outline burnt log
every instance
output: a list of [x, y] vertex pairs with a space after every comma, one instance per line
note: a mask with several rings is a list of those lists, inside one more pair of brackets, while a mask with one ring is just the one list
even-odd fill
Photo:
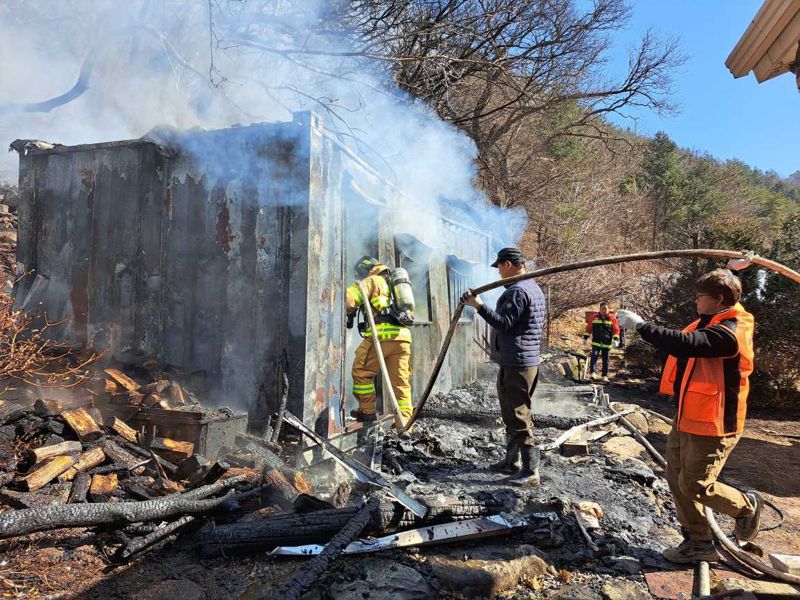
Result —
[[372, 497], [364, 505], [360, 507], [358, 511], [332, 539], [328, 542], [319, 555], [315, 556], [308, 564], [300, 568], [290, 581], [278, 591], [277, 596], [289, 600], [299, 600], [303, 593], [310, 589], [327, 569], [342, 553], [347, 546], [358, 537], [369, 521], [371, 516], [379, 508], [379, 501], [377, 497]]
[[69, 504], [81, 504], [87, 502], [87, 495], [92, 481], [92, 477], [86, 473], [78, 472], [73, 479], [71, 492], [68, 501]]
[[66, 441], [57, 444], [42, 446], [33, 450], [29, 450], [23, 453], [24, 464], [32, 466], [45, 460], [53, 457], [71, 454], [79, 454], [82, 449], [81, 443], [77, 441]]
[[137, 432], [128, 425], [122, 420], [114, 416], [108, 427], [128, 442], [136, 444], [137, 442]]
[[64, 436], [65, 424], [61, 422], [54, 419], [48, 419], [43, 425], [43, 429], [47, 430], [56, 435], [60, 436]]
[[9, 404], [4, 404], [0, 409], [0, 425], [5, 425], [14, 423], [24, 418], [28, 414], [27, 411], [15, 405]]
[[78, 436], [82, 442], [91, 442], [100, 439], [104, 435], [94, 418], [82, 407], [71, 410], [64, 411], [61, 415], [69, 426]]
[[40, 398], [36, 400], [33, 406], [33, 410], [38, 416], [46, 418], [60, 415], [63, 412], [64, 408], [59, 402], [52, 400], [45, 400]]
[[177, 533], [184, 527], [195, 520], [195, 516], [186, 515], [151, 532], [143, 536], [132, 540], [126, 545], [119, 550], [115, 556], [116, 562], [125, 562], [149, 550], [153, 549], [177, 538]]
[[199, 454], [195, 454], [179, 463], [177, 470], [174, 474], [174, 479], [181, 481], [185, 480], [197, 472], [211, 465], [210, 460]]
[[0, 539], [26, 535], [32, 533], [63, 528], [111, 525], [149, 521], [189, 514], [202, 514], [213, 510], [222, 505], [227, 499], [227, 495], [218, 498], [204, 499], [237, 484], [241, 481], [234, 478], [182, 494], [176, 494], [152, 500], [139, 502], [117, 502], [86, 504], [71, 504], [13, 511], [0, 514]]
[[295, 488], [299, 493], [311, 493], [312, 487], [303, 474], [287, 465], [279, 456], [249, 436], [237, 436], [236, 441], [237, 446], [246, 449], [262, 461], [263, 465], [272, 469], [277, 469], [281, 471], [286, 478]]
[[116, 438], [115, 441], [121, 446], [137, 456], [150, 459], [154, 459], [163, 470], [172, 478], [174, 478], [178, 467], [173, 463], [161, 457], [125, 440], [122, 438]]
[[99, 474], [93, 475], [89, 491], [89, 494], [92, 499], [99, 498], [104, 498], [111, 495], [118, 486], [118, 476], [115, 472], [107, 475]]
[[150, 448], [161, 456], [174, 463], [183, 461], [192, 455], [194, 450], [194, 444], [191, 442], [176, 440], [168, 438], [161, 437], [154, 438], [150, 444]]
[[129, 391], [136, 392], [140, 387], [138, 383], [117, 369], [113, 369], [109, 368], [104, 371], [115, 383]]
[[[141, 462], [136, 456], [121, 447], [111, 440], [106, 439], [100, 445], [105, 454], [112, 463], [123, 464], [131, 467]], [[151, 458], [145, 451], [146, 458]]]
[[69, 484], [58, 484], [47, 488], [41, 489], [36, 492], [20, 492], [9, 489], [0, 489], [0, 502], [14, 508], [20, 508], [25, 509], [65, 503], [70, 493]]
[[93, 447], [85, 452], [81, 453], [73, 466], [58, 477], [60, 481], [69, 481], [73, 479], [78, 472], [84, 471], [101, 465], [106, 459], [103, 449], [99, 447]]
[[[272, 515], [260, 521], [239, 522], [206, 526], [198, 532], [197, 540], [200, 551], [209, 556], [222, 554], [227, 555], [267, 551], [283, 545], [298, 545], [327, 543], [354, 515], [359, 508], [351, 506], [346, 508], [323, 510], [302, 514], [295, 513]], [[399, 504], [383, 503], [371, 517], [365, 528], [365, 535], [381, 535], [405, 529], [494, 515], [512, 508], [508, 503], [492, 499], [486, 502], [470, 501], [433, 505], [424, 519], [419, 518]]]
[[19, 484], [24, 491], [34, 491], [42, 487], [60, 475], [75, 464], [77, 457], [76, 455], [69, 455], [65, 456], [57, 456], [51, 459], [40, 467], [21, 479]]

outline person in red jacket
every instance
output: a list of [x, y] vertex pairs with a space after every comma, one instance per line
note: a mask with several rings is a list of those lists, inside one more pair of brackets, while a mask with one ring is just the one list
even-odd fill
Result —
[[612, 346], [619, 347], [620, 329], [616, 317], [609, 311], [607, 302], [600, 302], [599, 311], [588, 320], [583, 338], [587, 343], [591, 335], [591, 351], [589, 369], [592, 379], [596, 379], [595, 370], [598, 356], [602, 356], [602, 371], [603, 383], [608, 383], [608, 369], [609, 351]]

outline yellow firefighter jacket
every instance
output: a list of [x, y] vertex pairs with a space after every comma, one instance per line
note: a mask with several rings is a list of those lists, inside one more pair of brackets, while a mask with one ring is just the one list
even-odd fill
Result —
[[[380, 314], [392, 305], [390, 285], [383, 273], [390, 270], [386, 265], [377, 264], [361, 282], [367, 293], [369, 304], [376, 322], [379, 338], [382, 341], [386, 340], [411, 341], [411, 333], [409, 328], [399, 325]], [[358, 310], [366, 302], [356, 282], [346, 289], [346, 304], [348, 314]], [[373, 337], [369, 327], [365, 333], [365, 337]]]

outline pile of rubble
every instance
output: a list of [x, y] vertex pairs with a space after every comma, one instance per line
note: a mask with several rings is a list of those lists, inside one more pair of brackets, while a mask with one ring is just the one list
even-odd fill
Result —
[[[126, 560], [175, 534], [201, 514], [235, 514], [247, 506], [254, 509], [273, 504], [286, 507], [312, 488], [303, 474], [288, 466], [276, 452], [276, 446], [246, 433], [246, 420], [231, 411], [196, 412], [187, 409], [198, 407], [177, 382], [165, 380], [140, 385], [119, 370], [107, 369], [104, 385], [107, 401], [126, 399], [124, 404], [107, 403], [105, 411], [84, 402], [78, 394], [67, 407], [58, 401], [37, 398], [31, 403], [0, 400], [0, 539], [70, 527], [93, 527], [103, 534], [105, 543], [115, 542], [114, 557]], [[183, 436], [158, 435], [158, 424], [148, 428], [139, 415], [148, 405], [163, 413], [176, 413], [196, 419], [177, 427]], [[137, 429], [114, 413], [119, 406], [138, 410], [132, 414], [142, 425]], [[237, 426], [209, 435], [209, 425], [231, 422]], [[198, 445], [212, 451], [208, 456], [198, 453]], [[218, 445], [208, 444], [212, 436]]]
[[[579, 596], [587, 598], [646, 597], [643, 568], [664, 568], [657, 552], [677, 538], [674, 514], [664, 482], [629, 428], [621, 425], [621, 414], [642, 434], [659, 423], [631, 406], [608, 404], [600, 388], [581, 388], [543, 384], [537, 399], [537, 439], [544, 450], [541, 488], [517, 489], [485, 467], [503, 451], [504, 439], [493, 386], [483, 382], [436, 397], [410, 437], [385, 434], [382, 472], [372, 470], [324, 440], [289, 413], [281, 413], [292, 436], [282, 438], [283, 446], [297, 448], [298, 438], [308, 438], [308, 448], [320, 445], [351, 477], [332, 477], [335, 485], [309, 484], [309, 474], [288, 466], [277, 443], [239, 431], [209, 460], [198, 454], [199, 442], [167, 434], [137, 420], [147, 413], [194, 415], [199, 410], [189, 384], [154, 364], [147, 373], [138, 368], [107, 370], [93, 379], [97, 406], [64, 406], [40, 398], [27, 408], [0, 406], [0, 500], [0, 539], [58, 528], [83, 526], [115, 561], [125, 561], [177, 539], [184, 543], [168, 552], [200, 552], [204, 561], [263, 553], [308, 558], [290, 576], [273, 561], [258, 561], [243, 586], [248, 597], [296, 597], [313, 587], [317, 598], [395, 597], [421, 598], [443, 593], [470, 597], [512, 593], [517, 597]], [[625, 588], [628, 595], [614, 596], [613, 591]], [[545, 414], [549, 404], [557, 415]]]

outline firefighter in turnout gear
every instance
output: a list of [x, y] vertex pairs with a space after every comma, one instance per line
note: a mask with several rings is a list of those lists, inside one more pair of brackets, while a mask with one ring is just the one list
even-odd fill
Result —
[[[389, 376], [402, 417], [407, 420], [413, 412], [410, 383], [411, 369], [411, 332], [409, 327], [400, 324], [391, 309], [393, 304], [391, 276], [391, 269], [371, 256], [364, 256], [355, 264], [355, 273], [369, 296], [364, 298], [356, 282], [346, 289], [346, 304], [348, 319], [348, 328], [352, 327], [359, 310], [372, 310]], [[359, 327], [363, 332], [363, 340], [356, 350], [352, 368], [353, 394], [359, 404], [359, 408], [350, 412], [358, 421], [371, 421], [376, 419], [376, 400], [375, 377], [381, 370], [369, 327]]]
[[602, 302], [599, 306], [599, 311], [588, 320], [584, 335], [584, 340], [588, 341], [591, 335], [591, 351], [589, 369], [592, 379], [596, 378], [595, 370], [598, 357], [602, 357], [602, 369], [603, 383], [608, 383], [608, 372], [609, 352], [612, 346], [618, 347], [620, 340], [620, 329], [615, 316], [609, 311], [607, 302]]

